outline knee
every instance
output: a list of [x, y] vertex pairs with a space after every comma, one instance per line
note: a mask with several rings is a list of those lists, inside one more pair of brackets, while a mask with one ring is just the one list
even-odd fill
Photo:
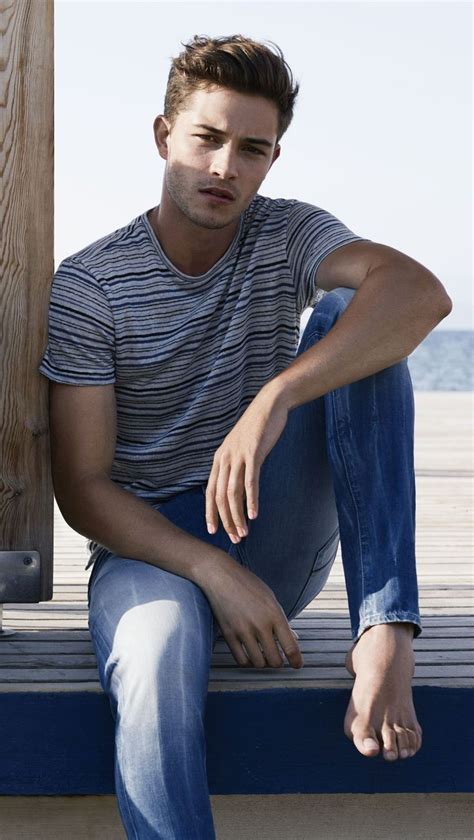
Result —
[[351, 301], [357, 290], [353, 288], [341, 286], [342, 287], [337, 287], [327, 292], [321, 300], [319, 305], [325, 304], [325, 306], [343, 310]]
[[331, 315], [336, 318], [349, 304], [357, 290], [349, 287], [340, 286], [333, 289], [325, 293], [313, 310], [312, 316], [325, 315]]
[[306, 348], [306, 345], [316, 339], [321, 337], [327, 333], [347, 307], [356, 292], [356, 289], [345, 287], [338, 287], [325, 293], [314, 308], [306, 325], [302, 338], [299, 352]]
[[187, 620], [179, 603], [170, 600], [143, 604], [125, 611], [116, 629], [111, 658], [123, 689], [137, 697], [142, 695], [145, 703], [158, 693], [170, 694], [171, 686], [183, 683], [182, 690], [186, 683], [193, 692], [201, 683], [207, 687], [212, 642], [210, 629], [201, 626], [201, 633], [190, 615]]

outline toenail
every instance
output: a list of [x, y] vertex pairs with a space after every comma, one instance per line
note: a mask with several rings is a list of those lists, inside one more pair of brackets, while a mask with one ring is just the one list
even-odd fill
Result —
[[393, 751], [388, 751], [387, 756], [390, 759], [395, 759], [396, 757], [396, 753]]
[[401, 752], [401, 758], [406, 758], [409, 754], [408, 750], [406, 749], [402, 749]]

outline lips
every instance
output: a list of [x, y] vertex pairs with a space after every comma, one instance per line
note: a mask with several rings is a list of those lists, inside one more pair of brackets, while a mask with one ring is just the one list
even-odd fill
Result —
[[207, 188], [199, 191], [208, 194], [213, 195], [219, 198], [224, 199], [231, 201], [235, 200], [235, 196], [229, 191], [223, 189], [217, 188], [211, 187], [213, 188]]

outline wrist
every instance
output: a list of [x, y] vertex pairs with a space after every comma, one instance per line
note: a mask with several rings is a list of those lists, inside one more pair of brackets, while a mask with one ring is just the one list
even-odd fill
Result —
[[264, 385], [258, 395], [260, 399], [268, 401], [272, 406], [279, 404], [283, 406], [289, 411], [293, 408], [292, 397], [289, 386], [282, 378], [280, 374], [279, 374]]
[[205, 542], [206, 549], [204, 553], [196, 558], [192, 571], [192, 581], [204, 591], [209, 591], [210, 587], [215, 580], [220, 570], [224, 567], [232, 567], [240, 564], [224, 551], [206, 543]]

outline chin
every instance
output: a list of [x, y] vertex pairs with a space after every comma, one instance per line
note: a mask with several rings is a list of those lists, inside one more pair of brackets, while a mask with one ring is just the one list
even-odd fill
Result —
[[198, 215], [198, 214], [186, 212], [185, 214], [190, 221], [199, 226], [208, 229], [220, 229], [228, 226], [236, 221], [239, 217], [241, 213], [234, 213], [230, 216], [225, 217], [223, 213], [220, 218], [217, 213], [216, 215], [206, 214]]

